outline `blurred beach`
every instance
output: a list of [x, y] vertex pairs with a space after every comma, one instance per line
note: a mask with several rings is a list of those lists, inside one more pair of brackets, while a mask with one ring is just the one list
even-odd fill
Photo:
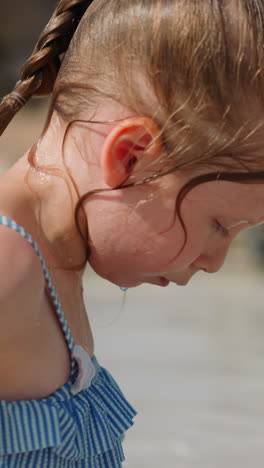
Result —
[[[94, 332], [97, 356], [100, 362], [111, 371], [138, 412], [134, 427], [127, 434], [124, 447], [127, 458], [123, 468], [243, 468], [262, 467], [264, 452], [264, 316], [263, 295], [264, 235], [260, 227], [255, 233], [245, 233], [238, 238], [233, 246], [223, 269], [216, 275], [198, 274], [187, 287], [170, 286], [164, 289], [147, 285], [127, 291], [126, 296], [116, 287], [99, 278], [88, 268], [85, 277], [85, 301]], [[14, 0], [11, 7], [5, 3], [1, 4], [0, 53], [1, 72], [0, 81], [1, 96], [11, 91], [21, 66], [32, 48], [40, 30], [45, 24], [56, 1], [27, 0], [26, 5], [19, 0]], [[0, 173], [8, 169], [38, 138], [46, 118], [48, 104], [46, 100], [34, 99], [16, 117], [0, 140]]]
[[263, 360], [264, 356], [264, 319], [262, 293], [263, 289], [261, 276], [233, 274], [225, 268], [222, 273], [210, 277], [202, 274], [193, 279], [189, 286], [182, 288], [172, 285], [163, 290], [150, 286], [143, 286], [128, 292], [125, 305], [120, 312], [122, 294], [114, 287], [90, 275], [85, 288], [86, 300], [96, 339], [96, 350], [98, 357], [112, 372], [133, 404], [138, 410], [134, 428], [128, 433], [125, 444], [125, 450], [127, 457], [126, 468], [146, 467], [157, 468], [249, 468], [262, 466], [263, 460], [264, 408], [263, 404], [264, 378]]
[[[252, 237], [246, 233], [237, 240], [221, 272], [214, 275], [198, 274], [187, 287], [170, 286], [164, 289], [150, 286], [143, 286], [128, 291], [125, 296], [118, 288], [99, 278], [88, 268], [85, 278], [85, 300], [94, 331], [97, 357], [101, 363], [111, 371], [138, 412], [133, 429], [128, 432], [125, 443], [127, 459], [124, 468], [150, 467], [155, 468], [249, 468], [262, 466], [264, 453], [264, 335], [263, 276], [259, 255], [252, 242]], [[6, 170], [38, 137], [46, 117], [47, 103], [36, 100], [16, 117], [0, 141], [0, 171]]]

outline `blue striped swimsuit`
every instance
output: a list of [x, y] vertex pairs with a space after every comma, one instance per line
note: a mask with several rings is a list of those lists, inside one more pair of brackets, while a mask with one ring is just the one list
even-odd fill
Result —
[[0, 225], [4, 225], [16, 231], [28, 241], [37, 254], [42, 265], [46, 283], [67, 343], [70, 351], [71, 359], [71, 374], [68, 382], [53, 394], [44, 399], [9, 402], [0, 400], [0, 468], [116, 468], [121, 468], [124, 456], [121, 444], [124, 432], [133, 424], [133, 417], [137, 414], [126, 399], [116, 383], [107, 370], [100, 366], [95, 357], [90, 358], [83, 348], [75, 344], [45, 263], [37, 245], [30, 236], [23, 228], [4, 216], [0, 216]]

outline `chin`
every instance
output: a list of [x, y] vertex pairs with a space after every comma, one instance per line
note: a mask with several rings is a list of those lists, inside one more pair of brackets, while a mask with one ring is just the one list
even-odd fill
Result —
[[107, 273], [103, 272], [94, 268], [93, 269], [98, 276], [107, 281], [120, 288], [133, 288], [141, 285], [143, 282], [134, 280], [121, 278], [117, 276], [116, 277], [114, 273]]
[[175, 283], [179, 286], [184, 286], [188, 285], [188, 284], [190, 280], [190, 278], [186, 279], [183, 279], [175, 281]]

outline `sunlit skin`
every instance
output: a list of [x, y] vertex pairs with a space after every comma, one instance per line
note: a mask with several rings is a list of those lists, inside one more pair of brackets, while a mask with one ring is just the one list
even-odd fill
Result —
[[[82, 227], [89, 232], [89, 244], [91, 251], [89, 262], [98, 274], [119, 286], [132, 287], [145, 283], [150, 283], [165, 287], [170, 281], [184, 286], [197, 271], [202, 270], [211, 273], [218, 271], [223, 263], [231, 243], [238, 233], [247, 228], [259, 224], [264, 218], [264, 191], [262, 185], [250, 185], [219, 181], [207, 183], [194, 188], [183, 201], [181, 211], [187, 234], [186, 242], [183, 228], [175, 209], [176, 200], [180, 189], [197, 174], [191, 169], [187, 172], [178, 172], [162, 177], [155, 182], [147, 185], [114, 191], [110, 189], [121, 184], [141, 180], [155, 172], [155, 158], [159, 157], [160, 149], [158, 141], [149, 153], [143, 149], [142, 153], [131, 153], [131, 141], [138, 141], [138, 128], [143, 135], [156, 137], [159, 130], [151, 120], [132, 115], [120, 123], [111, 125], [77, 125], [70, 131], [64, 156], [64, 161], [72, 174], [81, 194], [99, 188], [109, 188], [109, 192], [99, 193], [86, 200], [83, 205], [85, 216]], [[54, 130], [59, 143], [63, 130], [60, 122], [55, 120], [51, 137], [54, 142]], [[126, 171], [127, 161], [136, 155], [136, 163], [128, 174]], [[97, 120], [106, 120], [110, 115], [99, 115]], [[41, 146], [45, 148], [46, 141], [50, 144], [49, 133]], [[114, 116], [119, 119], [123, 115], [119, 113]]]
[[[182, 186], [185, 176], [176, 175], [159, 181], [159, 197], [142, 205], [137, 209], [128, 210], [122, 201], [124, 194], [109, 194], [108, 200], [95, 200], [86, 203], [87, 213], [106, 210], [104, 227], [95, 222], [90, 225], [90, 233], [92, 244], [92, 253], [90, 262], [95, 270], [102, 276], [119, 285], [130, 287], [143, 283], [151, 283], [163, 286], [167, 284], [163, 279], [181, 285], [187, 284], [191, 277], [201, 269], [212, 274], [221, 268], [233, 239], [243, 230], [251, 226], [259, 224], [263, 217], [263, 189], [259, 186], [248, 186], [226, 182], [211, 182], [194, 188], [182, 203], [181, 212], [187, 231], [186, 244], [183, 229], [177, 213], [174, 224], [175, 202], [179, 189], [172, 186]], [[163, 196], [162, 195], [162, 185], [165, 185]]]
[[[109, 191], [96, 194], [84, 202], [80, 218], [80, 224], [91, 252], [88, 261], [97, 273], [118, 286], [131, 288], [147, 282], [162, 287], [172, 283], [185, 285], [195, 273], [201, 270], [213, 273], [221, 267], [232, 241], [241, 230], [264, 221], [264, 191], [262, 185], [246, 185], [217, 181], [198, 186], [191, 191], [182, 202], [181, 211], [187, 234], [186, 240], [180, 219], [175, 210], [176, 199], [182, 187], [197, 174], [192, 169], [162, 177], [154, 183], [130, 188], [113, 189], [127, 183], [139, 181], [156, 173], [161, 146], [158, 136], [160, 131], [152, 120], [108, 108], [108, 112], [98, 115], [98, 120], [123, 119], [121, 123], [95, 127], [91, 125], [74, 126], [64, 139], [67, 124], [55, 114], [44, 138], [38, 143], [35, 160], [38, 170], [29, 165], [27, 153], [8, 171], [0, 177], [1, 213], [15, 220], [27, 230], [38, 244], [47, 264], [76, 343], [81, 344], [91, 357], [94, 353], [93, 338], [83, 297], [82, 282], [83, 271], [74, 267], [83, 263], [85, 256], [84, 243], [76, 228], [73, 214], [79, 195], [100, 188]], [[0, 368], [9, 369], [0, 391], [0, 399], [41, 398], [50, 394], [66, 382], [69, 376], [69, 352], [46, 293], [42, 269], [32, 248], [19, 236], [3, 227], [0, 231], [2, 245], [6, 246], [1, 255], [1, 309], [8, 312], [3, 314], [0, 334]], [[26, 380], [19, 370], [26, 366], [28, 372]]]

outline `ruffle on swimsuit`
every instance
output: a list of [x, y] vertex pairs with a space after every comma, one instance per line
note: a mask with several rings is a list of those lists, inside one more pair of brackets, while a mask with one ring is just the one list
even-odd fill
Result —
[[133, 423], [133, 417], [137, 414], [125, 398], [117, 384], [107, 370], [100, 366], [94, 356], [92, 360], [81, 346], [75, 345], [42, 256], [37, 246], [30, 236], [19, 226], [13, 221], [0, 215], [0, 223], [12, 228], [22, 235], [32, 245], [40, 259], [43, 267], [44, 275], [72, 357], [71, 376], [66, 384], [46, 399], [10, 402], [0, 401], [0, 467], [25, 468], [65, 468], [120, 468], [124, 459], [122, 447], [122, 441], [124, 433]]
[[[123, 434], [133, 423], [134, 411], [123, 395], [120, 390], [107, 371], [99, 366], [94, 357], [92, 363], [96, 370], [96, 374], [88, 388], [73, 396], [71, 392], [71, 385], [67, 383], [55, 393], [46, 399], [33, 401], [0, 402], [0, 420], [1, 424], [0, 445], [0, 453], [4, 466], [61, 467], [121, 467], [124, 456], [121, 444], [121, 438]], [[25, 458], [29, 458], [25, 465]]]

